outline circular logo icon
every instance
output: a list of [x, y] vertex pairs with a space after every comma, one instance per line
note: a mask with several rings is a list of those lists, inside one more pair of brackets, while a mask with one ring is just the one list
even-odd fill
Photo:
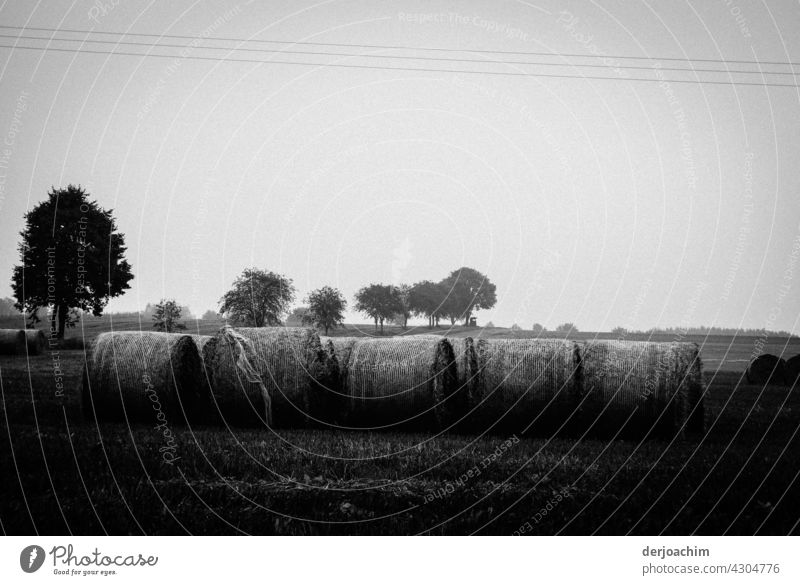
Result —
[[45, 552], [43, 548], [37, 545], [29, 545], [23, 549], [20, 555], [20, 565], [22, 570], [27, 573], [32, 573], [38, 570], [43, 564], [45, 560]]

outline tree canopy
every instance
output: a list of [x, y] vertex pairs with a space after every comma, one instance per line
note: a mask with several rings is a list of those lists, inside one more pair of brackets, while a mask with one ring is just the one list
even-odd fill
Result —
[[454, 323], [456, 319], [463, 318], [465, 324], [468, 324], [473, 312], [482, 309], [489, 309], [495, 306], [497, 301], [496, 292], [496, 286], [482, 273], [472, 268], [462, 267], [452, 272], [442, 283], [447, 289], [447, 296], [444, 304], [446, 315]]
[[152, 316], [153, 324], [153, 328], [159, 331], [170, 333], [174, 331], [187, 329], [184, 324], [178, 322], [182, 315], [184, 309], [173, 299], [163, 299], [155, 305]]
[[328, 286], [324, 286], [311, 292], [306, 299], [308, 307], [308, 312], [302, 317], [303, 321], [324, 329], [326, 336], [329, 330], [336, 327], [342, 323], [344, 319], [344, 313], [347, 303], [343, 295], [338, 289]]
[[120, 295], [127, 289], [132, 278], [131, 267], [125, 258], [126, 247], [123, 234], [119, 233], [111, 210], [102, 209], [80, 186], [69, 185], [66, 189], [51, 189], [47, 199], [25, 214], [25, 223], [19, 246], [21, 264], [13, 268], [12, 284], [17, 308], [26, 312], [32, 322], [39, 322], [38, 311], [43, 308], [50, 308], [51, 329], [59, 338], [63, 338], [65, 328], [71, 323], [69, 315], [71, 310], [91, 311], [96, 316], [101, 315], [110, 298]]
[[408, 295], [408, 303], [411, 310], [414, 315], [427, 318], [429, 327], [433, 326], [437, 316], [443, 316], [443, 304], [446, 297], [446, 291], [443, 285], [429, 280], [423, 280], [411, 286]]
[[231, 289], [220, 299], [220, 312], [237, 324], [254, 327], [273, 326], [280, 325], [282, 316], [286, 313], [295, 296], [296, 292], [291, 279], [273, 272], [254, 268], [246, 268], [234, 282]]
[[391, 285], [377, 284], [371, 284], [360, 289], [355, 296], [355, 309], [373, 319], [377, 330], [379, 323], [381, 333], [383, 333], [383, 326], [385, 321], [391, 320], [393, 316], [404, 310], [396, 288]]

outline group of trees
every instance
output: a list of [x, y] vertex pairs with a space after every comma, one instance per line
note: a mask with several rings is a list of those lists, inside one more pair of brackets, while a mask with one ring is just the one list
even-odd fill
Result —
[[[31, 325], [39, 321], [39, 311], [47, 307], [52, 328], [60, 339], [81, 312], [100, 316], [109, 300], [124, 293], [133, 277], [130, 264], [125, 258], [125, 238], [118, 230], [112, 211], [101, 208], [82, 187], [70, 185], [63, 189], [51, 189], [46, 200], [25, 214], [25, 224], [19, 249], [21, 261], [13, 270], [12, 283], [15, 298], [14, 309], [26, 313]], [[440, 282], [424, 281], [411, 285], [369, 284], [355, 294], [355, 309], [374, 320], [376, 328], [388, 321], [398, 323], [405, 327], [412, 316], [427, 317], [429, 326], [437, 325], [443, 317], [453, 324], [462, 318], [466, 325], [475, 311], [493, 307], [496, 302], [496, 287], [486, 276], [471, 268], [464, 267], [454, 271]], [[248, 267], [234, 282], [231, 288], [220, 300], [219, 313], [236, 323], [258, 327], [280, 324], [294, 301], [297, 292], [291, 279], [277, 273]], [[305, 300], [306, 306], [295, 310], [292, 316], [304, 324], [311, 324], [328, 332], [342, 323], [347, 303], [340, 290], [329, 286], [324, 286], [309, 293]], [[188, 307], [181, 306], [173, 299], [162, 299], [157, 305], [148, 305], [144, 315], [152, 317], [154, 328], [163, 331], [173, 331], [185, 328], [178, 320], [190, 314]]]
[[[383, 332], [384, 323], [392, 322], [405, 327], [412, 316], [427, 317], [429, 326], [438, 325], [440, 318], [450, 319], [452, 325], [461, 318], [467, 324], [475, 310], [492, 308], [496, 302], [496, 287], [487, 277], [474, 269], [464, 267], [454, 271], [441, 282], [423, 281], [413, 285], [370, 284], [360, 289], [355, 295], [354, 308], [374, 321], [375, 327]], [[220, 312], [232, 321], [258, 327], [280, 324], [297, 294], [291, 279], [279, 274], [249, 267], [234, 282], [232, 288], [220, 300]], [[333, 287], [324, 286], [310, 292], [304, 300], [305, 305], [293, 309], [286, 320], [293, 325], [304, 324], [312, 325], [324, 330], [326, 334], [332, 329], [342, 324], [348, 304], [341, 291]]]
[[[256, 327], [279, 325], [295, 299], [296, 290], [291, 279], [276, 273], [255, 268], [248, 268], [235, 280], [231, 289], [221, 298], [219, 312], [234, 322]], [[347, 304], [342, 294], [338, 289], [328, 286], [324, 286], [309, 293], [305, 300], [307, 306], [296, 308], [289, 317], [298, 324], [309, 324], [323, 329], [326, 333], [342, 323]]]
[[407, 328], [408, 319], [414, 316], [427, 318], [429, 328], [439, 324], [440, 319], [449, 319], [452, 326], [461, 318], [467, 326], [474, 312], [481, 309], [491, 309], [496, 303], [496, 286], [483, 274], [473, 268], [463, 267], [451, 272], [446, 278], [439, 282], [425, 280], [412, 285], [401, 285], [371, 284], [360, 289], [355, 296], [355, 309], [373, 319], [376, 328], [383, 330], [384, 322], [395, 322]]

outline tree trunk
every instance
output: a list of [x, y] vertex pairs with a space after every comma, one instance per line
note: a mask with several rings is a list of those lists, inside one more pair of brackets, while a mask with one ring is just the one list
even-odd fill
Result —
[[378, 328], [378, 318], [376, 317], [374, 319], [375, 329], [377, 332]]
[[52, 337], [55, 332], [57, 335], [57, 324], [56, 320], [57, 316], [57, 307], [53, 305], [52, 310], [50, 317], [50, 332], [47, 337]]
[[67, 315], [69, 308], [63, 304], [58, 306], [58, 328], [57, 339], [64, 339], [65, 330]]
[[325, 336], [328, 336], [329, 327], [326, 324], [325, 329]]
[[382, 336], [384, 332], [384, 320], [382, 317], [380, 320], [380, 330]]
[[469, 324], [470, 319], [471, 315], [471, 312], [469, 312], [466, 314], [464, 326], [468, 326]]

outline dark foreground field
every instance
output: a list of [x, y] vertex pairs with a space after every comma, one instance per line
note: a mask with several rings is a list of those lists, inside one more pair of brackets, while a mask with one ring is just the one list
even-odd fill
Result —
[[476, 534], [628, 534], [783, 534], [797, 532], [800, 515], [800, 440], [797, 435], [800, 407], [797, 393], [785, 386], [748, 386], [737, 372], [708, 372], [710, 416], [708, 434], [690, 440], [634, 442], [514, 437], [499, 430], [481, 437], [303, 431], [246, 431], [204, 428], [176, 429], [178, 460], [165, 464], [165, 436], [153, 426], [90, 426], [81, 420], [77, 392], [84, 353], [62, 350], [58, 355], [66, 389], [64, 398], [56, 396], [52, 354], [27, 359], [0, 357], [0, 523], [6, 534], [237, 534]]

